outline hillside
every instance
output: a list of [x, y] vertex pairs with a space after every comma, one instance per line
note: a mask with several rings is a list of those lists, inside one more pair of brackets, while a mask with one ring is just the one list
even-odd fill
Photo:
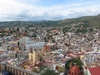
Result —
[[9, 27], [16, 27], [14, 26], [22, 27], [31, 26], [29, 27], [36, 26], [43, 26], [41, 27], [50, 26], [54, 26], [58, 25], [58, 22], [60, 21], [42, 21], [38, 22], [26, 21], [12, 21], [8, 22], [0, 22], [0, 28]]
[[63, 20], [59, 22], [59, 25], [65, 25], [74, 23], [78, 23], [81, 22], [86, 24], [92, 27], [100, 28], [100, 15], [96, 16], [87, 16], [78, 18], [70, 19]]
[[4, 22], [0, 22], [0, 28], [3, 27], [13, 27], [17, 26], [21, 27], [30, 26], [43, 26], [41, 27], [50, 26], [62, 26], [69, 25], [74, 23], [78, 24], [76, 23], [83, 23], [88, 25], [92, 27], [95, 27], [100, 28], [100, 15], [96, 15], [98, 16], [88, 16], [77, 18], [69, 19], [58, 21], [41, 21], [37, 22], [29, 21], [16, 21]]

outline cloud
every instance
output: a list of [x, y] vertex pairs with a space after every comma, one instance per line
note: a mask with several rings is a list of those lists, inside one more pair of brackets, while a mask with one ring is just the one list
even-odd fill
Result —
[[[38, 3], [35, 3], [41, 0], [31, 0], [31, 1], [29, 0], [29, 3], [28, 2], [27, 4], [28, 0], [1, 0], [0, 3], [0, 21], [7, 21], [22, 20], [28, 21], [31, 20], [31, 21], [38, 20], [59, 20], [63, 19], [72, 18], [83, 16], [85, 16], [96, 15], [100, 13], [99, 7], [100, 8], [99, 2], [89, 2], [77, 3], [67, 4], [63, 4], [51, 6], [49, 7], [50, 6], [45, 7], [47, 6], [43, 6], [35, 5]], [[31, 2], [33, 3], [30, 4], [30, 2]]]

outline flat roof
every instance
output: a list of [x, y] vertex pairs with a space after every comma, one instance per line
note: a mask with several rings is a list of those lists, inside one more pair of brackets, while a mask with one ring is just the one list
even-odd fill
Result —
[[89, 68], [89, 70], [91, 74], [92, 75], [100, 75], [100, 67], [99, 66], [97, 67], [93, 67]]

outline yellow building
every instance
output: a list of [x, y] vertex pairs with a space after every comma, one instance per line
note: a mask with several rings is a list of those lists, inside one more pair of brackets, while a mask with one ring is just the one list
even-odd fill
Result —
[[32, 47], [29, 52], [29, 60], [33, 62], [34, 63], [38, 61], [39, 61], [39, 56], [37, 51], [36, 50], [32, 50]]

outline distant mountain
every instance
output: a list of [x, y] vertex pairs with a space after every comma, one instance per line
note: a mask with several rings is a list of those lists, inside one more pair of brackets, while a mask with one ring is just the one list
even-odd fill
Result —
[[61, 25], [65, 25], [75, 23], [80, 23], [78, 22], [84, 23], [92, 27], [95, 27], [100, 28], [100, 14], [96, 16], [86, 16], [78, 18], [70, 19], [63, 20], [58, 23]]
[[30, 25], [34, 26], [33, 22], [20, 21], [9, 21], [11, 22], [7, 21], [9, 22], [0, 22], [0, 27], [16, 27], [14, 26], [23, 27], [29, 25]]
[[57, 21], [44, 21], [46, 20], [37, 22], [29, 21], [16, 21], [4, 22], [0, 22], [0, 28], [3, 27], [13, 27], [18, 26], [19, 27], [32, 26], [43, 26], [41, 27], [50, 26], [62, 26], [69, 25], [74, 23], [78, 24], [76, 23], [83, 23], [88, 25], [92, 27], [95, 27], [100, 28], [100, 14], [96, 16], [87, 16], [76, 18], [63, 20]]
[[43, 26], [41, 27], [50, 26], [54, 26], [58, 25], [58, 22], [60, 21], [41, 21], [37, 22], [29, 21], [12, 21], [8, 22], [0, 22], [0, 26], [1, 28], [8, 27], [17, 27], [15, 26], [19, 27], [23, 27], [30, 26], [30, 27], [35, 26]]

